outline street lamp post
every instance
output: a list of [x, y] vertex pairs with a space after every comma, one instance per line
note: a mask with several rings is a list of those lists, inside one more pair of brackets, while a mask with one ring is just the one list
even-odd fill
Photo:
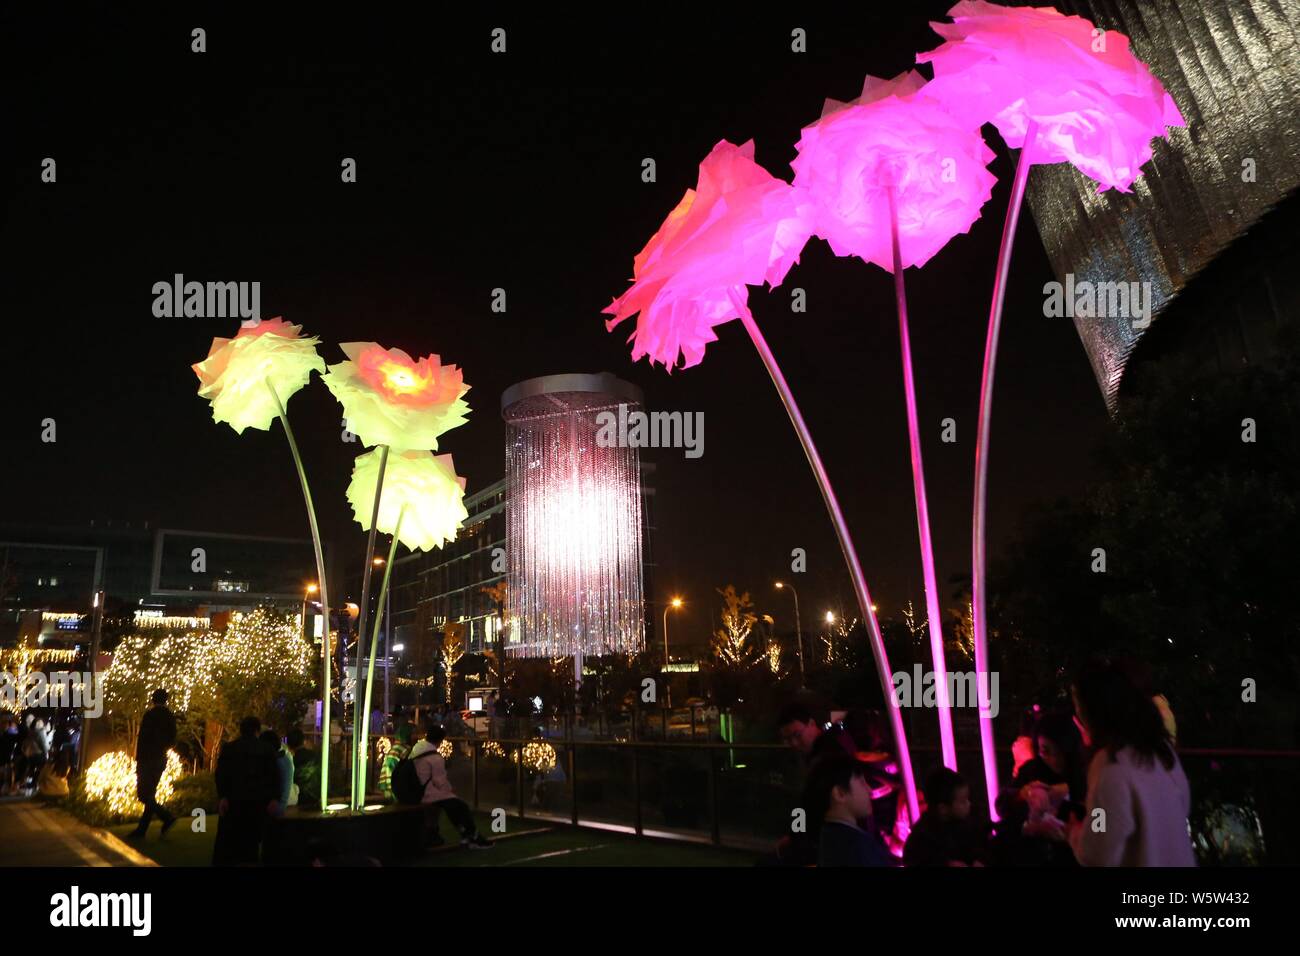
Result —
[[305, 589], [302, 605], [302, 611], [301, 615], [302, 625], [302, 633], [304, 640], [309, 640], [310, 636], [307, 629], [307, 616], [308, 596], [317, 592], [318, 588], [317, 584], [308, 584]]
[[798, 658], [800, 669], [801, 688], [806, 686], [802, 640], [801, 624], [797, 591], [793, 585], [778, 580], [775, 584], [776, 589], [783, 589], [788, 586], [793, 596], [796, 624]]
[[[92, 595], [92, 629], [89, 658], [90, 685], [93, 691], [98, 691], [98, 658], [101, 644], [102, 624], [106, 592], [98, 587]], [[83, 724], [81, 742], [78, 752], [79, 769], [89, 765], [89, 761], [82, 756], [91, 754], [89, 741], [93, 735], [92, 729], [97, 721], [86, 719]]]
[[[667, 621], [668, 617], [668, 611], [671, 609], [679, 609], [683, 604], [682, 599], [678, 597], [674, 597], [664, 609], [663, 622], [665, 656], [664, 665], [664, 671], [667, 675], [670, 660], [669, 656], [668, 629]], [[671, 707], [671, 687], [670, 678], [665, 677], [667, 690], [668, 706]]]
[[683, 603], [680, 598], [674, 597], [669, 604], [665, 606], [663, 619], [665, 657], [665, 667], [669, 662], [669, 653], [668, 634], [667, 617], [669, 609], [679, 609]]

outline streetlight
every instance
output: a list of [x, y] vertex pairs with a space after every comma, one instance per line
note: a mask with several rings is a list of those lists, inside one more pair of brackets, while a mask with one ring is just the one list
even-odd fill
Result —
[[[683, 600], [679, 597], [674, 597], [664, 609], [663, 622], [665, 654], [664, 671], [666, 675], [668, 673], [669, 659], [668, 630], [667, 619], [669, 609], [680, 609], [683, 605]], [[667, 702], [669, 707], [671, 707], [671, 685], [670, 678], [664, 677], [667, 684]]]
[[664, 610], [663, 621], [665, 652], [665, 668], [669, 662], [668, 635], [667, 617], [669, 609], [680, 609], [683, 605], [683, 600], [679, 597], [673, 597]]
[[302, 606], [302, 628], [304, 640], [307, 640], [307, 605], [309, 596], [318, 592], [318, 585], [314, 583], [310, 583], [306, 585]]
[[[802, 642], [802, 636], [797, 591], [791, 583], [789, 587], [794, 598], [794, 605], [796, 622], [798, 657], [800, 667], [801, 687], [806, 686]], [[787, 585], [781, 581], [776, 581], [774, 586], [778, 589], [784, 589]]]

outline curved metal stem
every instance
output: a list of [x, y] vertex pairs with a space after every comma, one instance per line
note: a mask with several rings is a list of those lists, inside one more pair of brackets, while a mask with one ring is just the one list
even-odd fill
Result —
[[731, 299], [779, 394], [803, 447], [829, 513], [845, 558], [864, 619], [868, 624], [871, 645], [894, 739], [896, 753], [913, 822], [919, 818], [919, 805], [909, 751], [883, 639], [859, 561], [836, 497], [812, 438], [781, 370], [749, 311], [733, 288]]
[[894, 281], [898, 318], [907, 414], [910, 453], [929, 633], [935, 685], [943, 764], [950, 769], [957, 770], [955, 742], [943, 639], [941, 611], [938, 590], [925, 484], [905, 292], [904, 272], [901, 260], [895, 190], [891, 187], [888, 192], [890, 214]]
[[372, 698], [374, 664], [377, 653], [379, 632], [384, 610], [403, 517], [405, 510], [404, 504], [399, 512], [393, 533], [389, 553], [375, 615], [365, 685], [364, 704], [360, 720], [353, 723], [360, 723], [362, 744], [357, 754], [357, 761], [360, 769], [357, 777], [359, 797], [357, 809], [364, 801], [366, 789], [368, 740], [370, 727], [369, 717]]
[[321, 771], [320, 790], [320, 804], [322, 812], [328, 804], [328, 781], [329, 773], [328, 752], [330, 732], [331, 702], [331, 677], [332, 651], [330, 639], [330, 609], [322, 544], [316, 515], [303, 463], [283, 403], [268, 378], [265, 383], [273, 398], [298, 472], [308, 515], [315, 555], [322, 612], [322, 730], [320, 752]]
[[[374, 498], [371, 523], [363, 573], [363, 582], [357, 632], [358, 638], [357, 689], [360, 689], [360, 673], [361, 651], [367, 626], [370, 589], [376, 539], [377, 523], [389, 446], [380, 444], [381, 455]], [[361, 735], [358, 715], [354, 713], [353, 728], [353, 750], [354, 758], [352, 778], [352, 809], [360, 809], [364, 798], [364, 784], [360, 775], [361, 758], [366, 739]]]
[[1030, 121], [1018, 160], [997, 260], [984, 359], [976, 447], [972, 539], [972, 629], [980, 703], [979, 726], [989, 812], [992, 820], [997, 821], [996, 803], [999, 787], [992, 719], [987, 707], [990, 684], [988, 675], [986, 571], [986, 514], [989, 438], [997, 348], [1014, 238], [1032, 160], [1030, 155], [1037, 131], [1036, 123]]

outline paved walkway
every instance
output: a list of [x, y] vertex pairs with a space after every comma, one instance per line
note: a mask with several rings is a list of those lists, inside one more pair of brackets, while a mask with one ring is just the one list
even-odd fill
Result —
[[157, 864], [106, 831], [88, 826], [62, 810], [32, 798], [0, 798], [0, 866], [97, 866], [153, 866]]

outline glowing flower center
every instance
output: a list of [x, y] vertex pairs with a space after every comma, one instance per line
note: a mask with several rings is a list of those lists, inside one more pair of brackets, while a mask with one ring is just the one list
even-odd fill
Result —
[[392, 363], [386, 363], [383, 369], [384, 379], [390, 391], [399, 394], [406, 394], [417, 393], [429, 387], [432, 383], [432, 376], [418, 379], [411, 369]]
[[357, 358], [357, 365], [362, 381], [390, 402], [422, 406], [447, 400], [448, 382], [440, 382], [438, 371], [430, 357], [412, 361], [403, 353], [396, 353], [377, 346], [363, 351]]

